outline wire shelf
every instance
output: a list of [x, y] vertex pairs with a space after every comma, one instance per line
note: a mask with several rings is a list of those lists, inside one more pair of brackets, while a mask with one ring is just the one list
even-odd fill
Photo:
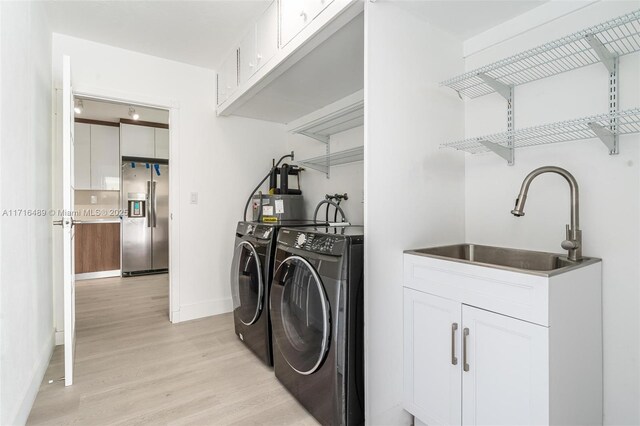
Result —
[[467, 152], [474, 154], [491, 151], [486, 142], [492, 143], [505, 148], [509, 148], [509, 143], [513, 140], [513, 148], [519, 148], [600, 137], [593, 127], [608, 129], [613, 127], [616, 131], [605, 130], [612, 135], [620, 135], [636, 133], [640, 133], [640, 108], [635, 108], [612, 114], [604, 114], [520, 129], [513, 132], [506, 132], [471, 138], [444, 144], [440, 146]]
[[526, 51], [444, 81], [439, 85], [449, 87], [469, 98], [476, 98], [496, 91], [480, 76], [484, 75], [507, 85], [520, 85], [593, 64], [601, 61], [598, 50], [604, 47], [612, 54], [620, 56], [640, 51], [640, 9], [627, 14]]
[[326, 173], [328, 172], [327, 164], [327, 160], [330, 167], [333, 166], [356, 162], [364, 160], [364, 146], [353, 148], [329, 154], [328, 156], [324, 155], [303, 160], [297, 161], [297, 163], [306, 167]]

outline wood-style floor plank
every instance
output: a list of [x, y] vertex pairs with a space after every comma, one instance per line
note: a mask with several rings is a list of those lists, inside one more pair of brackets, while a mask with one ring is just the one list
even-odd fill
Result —
[[28, 421], [28, 425], [143, 425], [147, 424], [186, 425], [278, 425], [289, 424], [318, 425], [315, 420], [297, 402], [276, 379], [271, 368], [264, 366], [234, 335], [232, 314], [226, 314], [173, 325], [168, 320], [168, 279], [166, 274], [131, 278], [110, 278], [78, 282], [76, 289], [77, 342], [74, 386], [64, 388], [63, 346], [56, 347]]

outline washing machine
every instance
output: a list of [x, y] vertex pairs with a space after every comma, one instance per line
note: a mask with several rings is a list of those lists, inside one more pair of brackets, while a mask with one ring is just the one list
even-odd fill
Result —
[[283, 226], [295, 227], [312, 225], [314, 221], [283, 221], [276, 223], [247, 222], [242, 221], [237, 224], [234, 255], [231, 272], [231, 288], [233, 304], [234, 324], [235, 332], [239, 339], [267, 365], [273, 365], [272, 359], [271, 328], [268, 309], [269, 291], [274, 269], [274, 254], [277, 241], [278, 230]]
[[320, 423], [335, 425], [355, 425], [364, 423], [364, 355], [363, 316], [363, 227], [357, 226], [338, 227], [282, 228], [279, 233], [275, 260], [276, 268], [271, 289], [270, 302], [273, 336], [274, 371], [277, 378]]

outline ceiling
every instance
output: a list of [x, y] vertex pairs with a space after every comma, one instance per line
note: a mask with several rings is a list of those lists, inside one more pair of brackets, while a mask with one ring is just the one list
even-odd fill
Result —
[[[121, 118], [128, 119], [132, 119], [129, 115], [129, 109], [131, 105], [125, 104], [108, 102], [86, 99], [82, 99], [83, 108], [81, 114], [74, 113], [76, 118], [80, 118], [114, 122], [119, 122]], [[159, 123], [168, 124], [169, 112], [165, 110], [136, 106], [134, 105], [135, 110], [140, 116], [138, 120]]]
[[437, 27], [462, 40], [472, 37], [543, 4], [550, 0], [493, 0], [489, 1], [481, 0], [406, 0], [404, 1], [394, 1], [395, 4]]
[[122, 1], [79, 1], [55, 0], [47, 2], [53, 31], [59, 33], [198, 66], [215, 69], [234, 43], [242, 37], [249, 24], [263, 13], [269, 5], [269, 0], [162, 1], [154, 0]]

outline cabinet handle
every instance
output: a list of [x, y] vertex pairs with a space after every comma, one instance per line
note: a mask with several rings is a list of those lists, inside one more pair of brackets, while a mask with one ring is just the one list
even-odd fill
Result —
[[467, 372], [469, 371], [469, 365], [467, 361], [467, 337], [469, 334], [469, 329], [464, 327], [463, 332], [463, 369], [466, 373]]
[[458, 364], [458, 360], [456, 356], [455, 355], [456, 351], [455, 350], [455, 338], [456, 332], [458, 328], [458, 324], [456, 323], [452, 323], [451, 330], [451, 364], [454, 365], [454, 366]]
[[304, 10], [300, 12], [300, 17], [302, 17], [305, 22], [307, 19], [307, 14]]

